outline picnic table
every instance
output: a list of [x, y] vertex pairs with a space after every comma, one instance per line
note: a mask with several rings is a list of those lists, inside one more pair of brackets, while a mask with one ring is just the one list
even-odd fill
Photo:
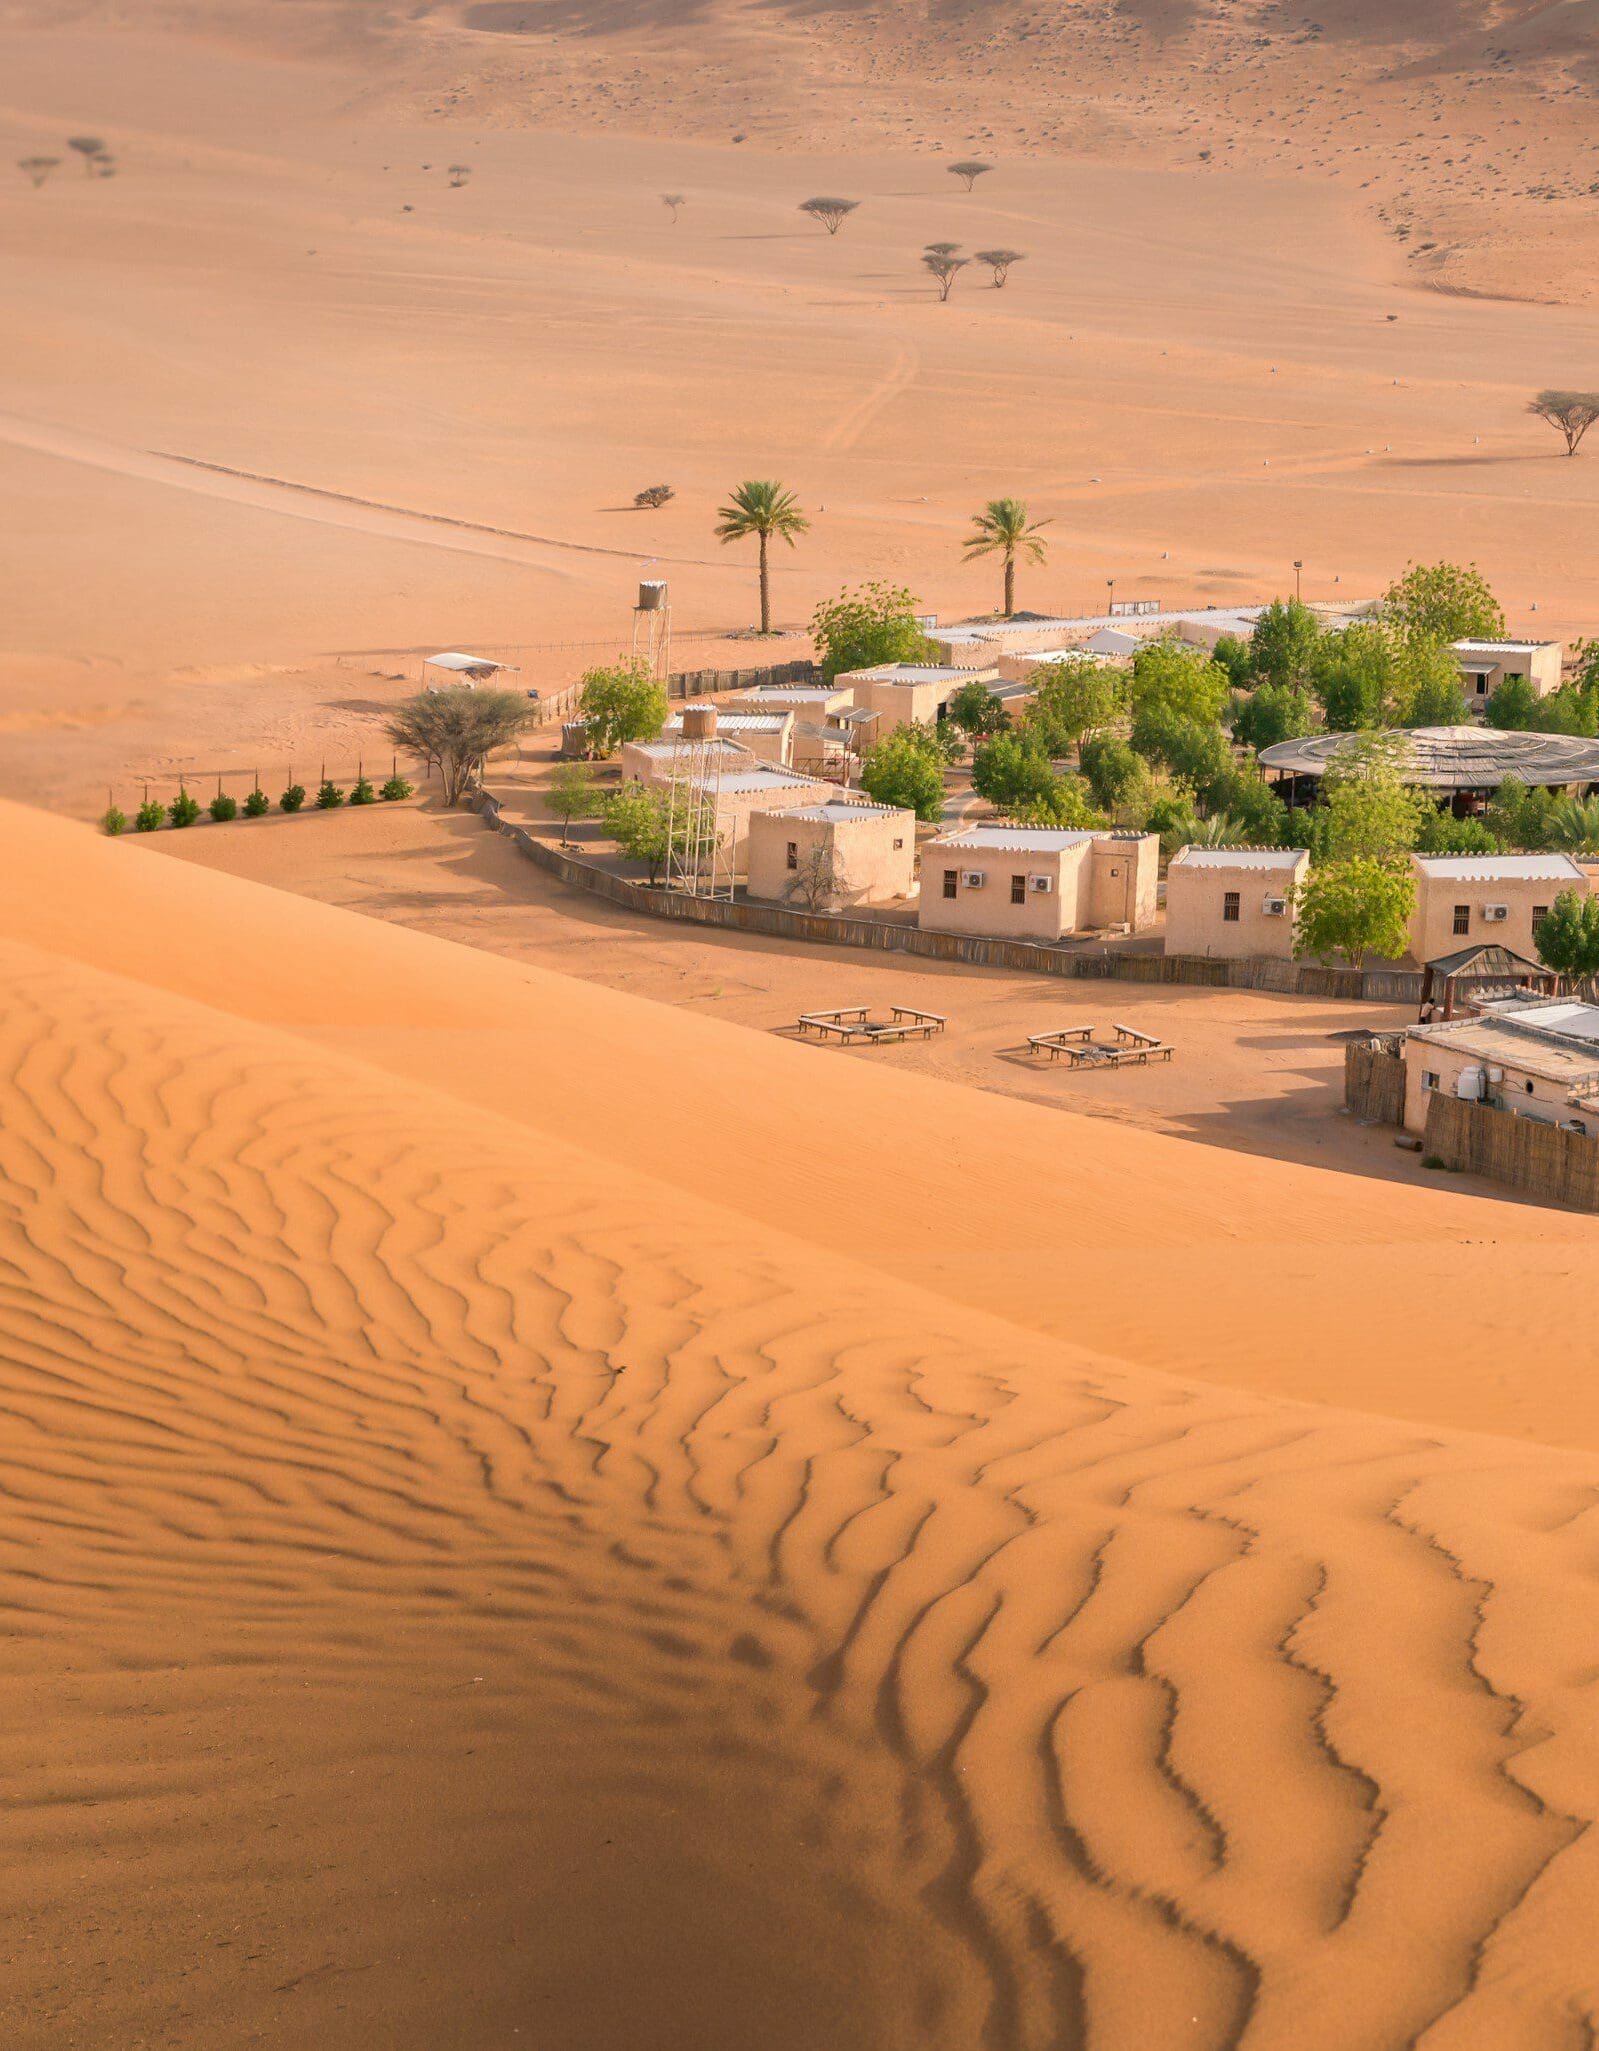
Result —
[[822, 1038], [834, 1037], [844, 1043], [859, 1042], [874, 1044], [928, 1037], [945, 1029], [947, 1022], [944, 1016], [907, 1007], [893, 1006], [888, 1019], [873, 1019], [867, 1006], [841, 1008], [820, 1013], [800, 1014], [795, 1027], [803, 1037], [814, 1031]]

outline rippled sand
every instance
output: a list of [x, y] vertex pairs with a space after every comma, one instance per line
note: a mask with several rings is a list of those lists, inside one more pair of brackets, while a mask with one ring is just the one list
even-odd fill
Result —
[[[1582, 2047], [1595, 2013], [1595, 1457], [1203, 1387], [1093, 1354], [888, 1273], [739, 1215], [740, 1133], [708, 1117], [701, 1150], [724, 1167], [724, 1206], [640, 1171], [628, 1131], [596, 1102], [590, 1146], [551, 1137], [393, 1072], [84, 961], [84, 936], [6, 942], [0, 1178], [5, 1701], [7, 2044], [765, 2046], [1226, 2047]], [[13, 872], [47, 854], [39, 891], [146, 893], [153, 957], [200, 946], [188, 892], [242, 923], [263, 894], [10, 811], [0, 832]], [[372, 941], [451, 951], [317, 910], [347, 932], [350, 979]], [[294, 966], [262, 923], [260, 987], [292, 987]]]

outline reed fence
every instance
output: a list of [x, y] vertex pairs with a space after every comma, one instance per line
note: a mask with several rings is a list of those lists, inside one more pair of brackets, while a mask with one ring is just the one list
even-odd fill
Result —
[[1345, 1049], [1345, 1102], [1348, 1109], [1360, 1120], [1400, 1126], [1403, 1122], [1406, 1087], [1406, 1065], [1396, 1049], [1401, 1036], [1395, 1035], [1348, 1042]]
[[1480, 1174], [1521, 1190], [1543, 1202], [1563, 1204], [1587, 1211], [1599, 1211], [1599, 1139], [1436, 1090], [1429, 1097], [1424, 1139], [1425, 1151], [1449, 1169]]

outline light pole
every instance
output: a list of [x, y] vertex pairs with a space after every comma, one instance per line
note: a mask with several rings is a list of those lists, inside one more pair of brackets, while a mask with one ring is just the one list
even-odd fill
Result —
[[1107, 579], [1107, 613], [1114, 612], [1114, 600], [1115, 580], [1114, 577]]
[[1296, 575], [1296, 603], [1301, 601], [1302, 594], [1301, 585], [1301, 576], [1304, 565], [1302, 559], [1296, 559], [1293, 564]]

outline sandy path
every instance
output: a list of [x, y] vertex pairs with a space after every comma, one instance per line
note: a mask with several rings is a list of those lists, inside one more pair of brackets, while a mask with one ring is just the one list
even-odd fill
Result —
[[[7, 1770], [15, 1787], [1, 1890], [30, 1939], [5, 1992], [9, 2041], [501, 2045], [530, 2019], [565, 2043], [920, 2045], [1366, 2051], [1575, 2047], [1594, 2012], [1591, 1747], [1593, 1459], [1196, 1388], [1099, 1361], [835, 1255], [819, 1290], [815, 1247], [640, 1174], [607, 1095], [591, 1098], [589, 1144], [570, 1145], [61, 952], [6, 940], [0, 1384], [8, 1410], [4, 1570], [22, 1627], [6, 1643]], [[300, 969], [347, 1005], [368, 928], [291, 905], [308, 938]], [[126, 863], [172, 953], [209, 952], [178, 870]], [[724, 1067], [719, 1034], [689, 1020], [678, 1087], [708, 1088]], [[835, 1192], [894, 1131], [890, 1090], [830, 1177]], [[698, 1147], [742, 1186], [750, 1136], [725, 1123]], [[326, 918], [351, 942], [341, 979], [317, 970], [315, 930]], [[231, 912], [238, 887], [194, 877]]]

